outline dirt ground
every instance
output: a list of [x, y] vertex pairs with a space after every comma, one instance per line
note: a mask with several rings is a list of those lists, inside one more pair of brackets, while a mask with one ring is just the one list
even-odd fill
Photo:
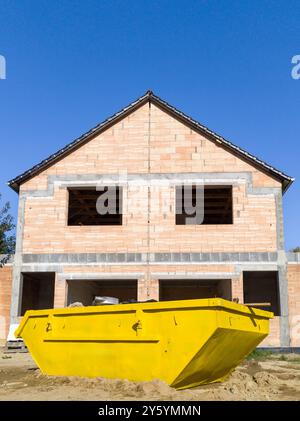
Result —
[[192, 400], [200, 401], [207, 400], [229, 400], [233, 401], [244, 400], [300, 400], [300, 355], [270, 355], [246, 361], [235, 370], [225, 382], [181, 391], [176, 391], [164, 383], [158, 380], [150, 382], [132, 382], [124, 380], [110, 380], [102, 378], [89, 379], [74, 377], [53, 377], [42, 375], [28, 353], [4, 354], [1, 348], [0, 353], [0, 400], [98, 400], [110, 401], [115, 400]]

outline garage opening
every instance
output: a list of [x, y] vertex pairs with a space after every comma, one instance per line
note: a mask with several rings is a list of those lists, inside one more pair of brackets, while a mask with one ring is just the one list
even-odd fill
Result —
[[116, 297], [121, 302], [132, 300], [137, 300], [137, 280], [69, 280], [67, 282], [67, 304], [69, 305], [76, 302], [79, 302], [86, 306], [92, 305], [93, 301], [96, 296], [103, 296]]
[[244, 303], [247, 304], [253, 304], [270, 303], [270, 306], [252, 306], [262, 309], [273, 312], [276, 316], [280, 316], [280, 303], [279, 296], [278, 275], [278, 271], [245, 271], [243, 275]]
[[26, 273], [22, 273], [22, 286], [21, 311], [21, 315], [24, 315], [27, 310], [36, 310], [53, 308], [54, 306], [55, 272], [28, 272]]
[[207, 298], [213, 298], [217, 297], [232, 300], [231, 279], [226, 279], [190, 280], [186, 279], [178, 280], [173, 280], [159, 280], [159, 293], [160, 301], [194, 299]]

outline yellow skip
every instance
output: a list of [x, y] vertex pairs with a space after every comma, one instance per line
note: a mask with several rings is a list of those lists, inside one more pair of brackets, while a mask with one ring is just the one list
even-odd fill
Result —
[[181, 389], [223, 380], [269, 333], [269, 320], [274, 314], [217, 298], [161, 302], [154, 302], [30, 311], [26, 312], [15, 335], [23, 339], [35, 361], [43, 373], [49, 375], [117, 378], [138, 381], [149, 381], [159, 378], [177, 389]]

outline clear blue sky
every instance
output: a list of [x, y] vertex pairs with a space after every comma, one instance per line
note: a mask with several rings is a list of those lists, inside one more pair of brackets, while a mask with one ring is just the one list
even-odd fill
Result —
[[300, 53], [300, 1], [208, 0], [188, 1], [142, 0], [134, 1], [100, 0], [96, 1], [30, 0], [14, 1], [0, 0], [0, 55], [5, 56], [7, 63], [7, 80], [0, 80], [0, 191], [5, 199], [11, 202], [13, 214], [17, 214], [17, 195], [5, 185], [7, 181], [46, 157], [150, 89], [169, 102], [225, 137], [288, 174], [296, 177], [296, 181], [284, 197], [284, 210], [286, 249], [300, 244], [300, 161], [300, 80], [291, 79], [291, 57]]

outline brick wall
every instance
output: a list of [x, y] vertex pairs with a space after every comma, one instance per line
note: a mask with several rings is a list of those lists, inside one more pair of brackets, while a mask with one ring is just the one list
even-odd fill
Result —
[[291, 262], [288, 266], [288, 272], [287, 270], [288, 280], [289, 304], [289, 317], [291, 340], [291, 346], [295, 346], [300, 347], [300, 263], [291, 264]]
[[[67, 189], [56, 183], [53, 196], [38, 198], [27, 198], [25, 208], [25, 222], [23, 248], [23, 253], [120, 252], [138, 252], [154, 251], [158, 252], [227, 251], [276, 251], [276, 211], [274, 195], [248, 195], [245, 180], [240, 180], [233, 188], [234, 224], [216, 227], [212, 225], [192, 226], [175, 226], [175, 185], [158, 188], [153, 186], [150, 191], [150, 228], [148, 237], [148, 193], [147, 189], [137, 191], [133, 185], [124, 188], [124, 221], [122, 226], [85, 226], [77, 227], [67, 226]], [[31, 190], [47, 190], [47, 179], [48, 175], [115, 174], [121, 171], [126, 171], [130, 174], [146, 174], [149, 168], [151, 173], [193, 173], [202, 172], [214, 174], [241, 172], [251, 174], [254, 187], [279, 187], [280, 183], [187, 127], [152, 104], [150, 112], [147, 104], [63, 159], [22, 185], [21, 192]]]
[[10, 318], [11, 291], [12, 281], [12, 265], [6, 265], [0, 269], [0, 340], [6, 340], [9, 328]]
[[269, 334], [259, 345], [259, 347], [280, 347], [280, 317], [274, 317], [274, 318], [270, 320]]

